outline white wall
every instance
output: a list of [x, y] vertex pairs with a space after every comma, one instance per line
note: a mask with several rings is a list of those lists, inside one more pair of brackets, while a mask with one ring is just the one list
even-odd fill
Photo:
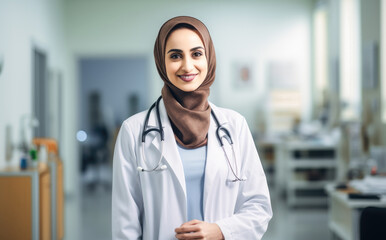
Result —
[[[16, 1], [10, 0], [0, 0], [0, 55], [3, 55], [4, 61], [4, 67], [3, 71], [0, 75], [0, 167], [4, 167], [5, 163], [5, 127], [9, 124], [12, 128], [14, 142], [19, 141], [19, 123], [20, 119], [23, 115], [32, 113], [32, 48], [37, 47], [42, 49], [47, 53], [48, 59], [48, 66], [50, 70], [66, 72], [63, 59], [64, 48], [62, 2], [58, 0], [54, 1], [48, 0], [20, 0]], [[17, 166], [19, 157], [15, 151], [11, 164]], [[66, 158], [67, 156], [64, 152], [62, 157]]]

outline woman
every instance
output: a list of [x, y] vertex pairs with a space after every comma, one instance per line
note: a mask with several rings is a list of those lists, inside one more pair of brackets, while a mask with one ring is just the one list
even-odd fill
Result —
[[[203, 23], [193, 17], [175, 17], [166, 22], [160, 29], [154, 48], [154, 53], [157, 69], [164, 82], [162, 93], [162, 100], [157, 101], [157, 107], [135, 115], [124, 121], [117, 139], [114, 156], [112, 204], [112, 223], [113, 239], [249, 239], [261, 239], [266, 230], [272, 214], [268, 189], [265, 176], [252, 138], [245, 119], [234, 111], [217, 107], [208, 101], [209, 89], [215, 78], [216, 61], [214, 47], [208, 31]], [[234, 153], [229, 142], [228, 132], [233, 142]], [[154, 127], [163, 129], [163, 133], [159, 130], [145, 131]], [[159, 108], [159, 121], [156, 115]], [[148, 134], [143, 138], [143, 131]], [[220, 124], [223, 128], [217, 131]], [[161, 142], [162, 134], [165, 140]]]

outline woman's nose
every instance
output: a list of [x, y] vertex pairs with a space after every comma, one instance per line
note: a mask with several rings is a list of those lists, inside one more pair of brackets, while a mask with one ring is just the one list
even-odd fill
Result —
[[194, 67], [192, 59], [188, 58], [185, 58], [182, 64], [183, 64], [182, 66], [182, 70], [184, 70], [186, 72], [190, 72], [192, 71]]

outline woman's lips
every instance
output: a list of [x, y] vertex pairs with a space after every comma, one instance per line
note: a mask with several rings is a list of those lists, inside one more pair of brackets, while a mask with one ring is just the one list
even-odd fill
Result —
[[198, 74], [186, 74], [184, 75], [178, 75], [179, 78], [186, 82], [189, 82], [193, 80]]

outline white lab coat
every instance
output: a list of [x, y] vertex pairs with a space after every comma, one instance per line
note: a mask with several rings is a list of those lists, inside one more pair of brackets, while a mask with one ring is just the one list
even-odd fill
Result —
[[[113, 170], [112, 209], [112, 235], [114, 240], [123, 239], [166, 240], [175, 239], [175, 229], [187, 221], [187, 207], [186, 188], [183, 167], [169, 119], [162, 100], [159, 107], [162, 123], [164, 127], [165, 139], [163, 164], [167, 165], [167, 169], [163, 171], [149, 172], [137, 172], [138, 165], [149, 170], [156, 166], [160, 156], [160, 141], [159, 134], [151, 133], [146, 137], [145, 150], [147, 163], [144, 162], [141, 150], [141, 138], [144, 121], [147, 111], [137, 114], [124, 121], [121, 128], [115, 145]], [[238, 240], [243, 239], [250, 240], [261, 239], [266, 230], [272, 215], [270, 200], [266, 179], [251, 134], [244, 117], [232, 110], [220, 108], [210, 104], [218, 119], [230, 132], [233, 140], [238, 163], [238, 176], [248, 178], [243, 182], [230, 182], [226, 180], [234, 179], [229, 167], [223, 151], [216, 137], [216, 125], [212, 117], [208, 133], [207, 154], [203, 200], [204, 221], [218, 224], [226, 240]], [[154, 108], [149, 120], [149, 127], [158, 126]], [[230, 162], [235, 164], [227, 141], [224, 139]]]

